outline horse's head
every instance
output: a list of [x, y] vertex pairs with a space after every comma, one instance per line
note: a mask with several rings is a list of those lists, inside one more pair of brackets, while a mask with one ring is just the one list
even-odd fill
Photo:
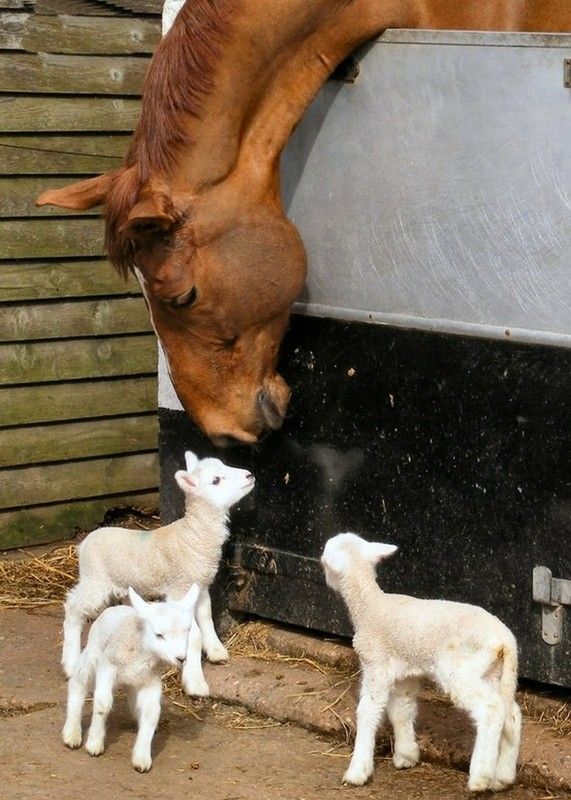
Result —
[[290, 308], [302, 287], [306, 266], [304, 248], [294, 226], [274, 207], [258, 205], [237, 215], [211, 203], [206, 204], [148, 188], [133, 202], [126, 201], [130, 190], [123, 171], [44, 193], [37, 201], [77, 209], [107, 203], [107, 239], [110, 258], [123, 274], [132, 269], [141, 283], [153, 326], [163, 347], [174, 387], [187, 413], [215, 443], [254, 443], [265, 430], [280, 428], [289, 402], [289, 387], [276, 371], [279, 347], [287, 325]]

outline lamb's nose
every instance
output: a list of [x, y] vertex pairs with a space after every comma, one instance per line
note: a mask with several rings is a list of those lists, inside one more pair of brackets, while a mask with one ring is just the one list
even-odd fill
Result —
[[180, 655], [176, 657], [177, 662], [181, 665], [185, 662], [185, 656], [180, 656]]

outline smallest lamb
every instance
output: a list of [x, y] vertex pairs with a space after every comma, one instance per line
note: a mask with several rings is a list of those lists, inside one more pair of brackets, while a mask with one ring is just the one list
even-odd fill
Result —
[[470, 791], [502, 790], [514, 782], [521, 729], [521, 712], [514, 699], [517, 682], [517, 646], [513, 634], [501, 621], [480, 607], [446, 600], [427, 600], [383, 592], [376, 583], [376, 564], [396, 551], [397, 546], [366, 541], [352, 533], [342, 533], [327, 541], [321, 560], [328, 585], [341, 593], [350, 613], [355, 632], [353, 643], [362, 666], [362, 684], [358, 706], [355, 748], [343, 781], [352, 785], [363, 785], [372, 775], [376, 731], [386, 711], [394, 730], [394, 765], [398, 768], [413, 767], [419, 760], [419, 749], [415, 739], [414, 726], [419, 679], [424, 676], [430, 678], [446, 692], [455, 704], [469, 713], [476, 726], [476, 738], [470, 765], [468, 787]]
[[199, 592], [199, 586], [194, 584], [182, 600], [147, 603], [129, 586], [129, 596], [132, 606], [121, 605], [105, 609], [93, 624], [89, 632], [87, 643], [68, 682], [67, 714], [62, 736], [64, 743], [72, 749], [80, 747], [82, 742], [81, 716], [87, 693], [94, 687], [92, 720], [86, 743], [86, 749], [90, 755], [97, 756], [103, 753], [106, 721], [113, 704], [113, 689], [119, 685], [126, 687], [130, 710], [138, 724], [138, 732], [132, 755], [132, 764], [137, 771], [146, 772], [152, 767], [151, 744], [159, 720], [162, 689], [161, 675], [165, 664], [179, 667], [185, 660], [189, 633]]

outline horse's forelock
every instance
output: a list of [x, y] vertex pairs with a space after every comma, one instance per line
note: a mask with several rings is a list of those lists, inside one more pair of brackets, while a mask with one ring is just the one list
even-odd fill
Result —
[[133, 266], [133, 253], [131, 241], [124, 235], [122, 229], [126, 222], [129, 214], [136, 202], [141, 188], [141, 179], [137, 165], [125, 168], [118, 173], [113, 185], [107, 195], [105, 209], [105, 220], [106, 224], [105, 237], [106, 251], [111, 262], [119, 274], [126, 279]]

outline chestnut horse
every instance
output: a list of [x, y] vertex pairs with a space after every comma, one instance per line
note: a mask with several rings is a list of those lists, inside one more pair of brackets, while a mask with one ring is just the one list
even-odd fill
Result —
[[155, 331], [163, 346], [174, 387], [187, 413], [215, 443], [254, 443], [264, 431], [280, 427], [289, 401], [289, 388], [276, 370], [278, 351], [293, 303], [302, 287], [306, 271], [305, 249], [294, 226], [285, 217], [280, 196], [279, 164], [281, 151], [310, 102], [337, 64], [357, 46], [389, 27], [488, 30], [571, 31], [571, 4], [570, 0], [275, 0], [188, 0], [154, 54], [144, 85], [141, 116], [123, 167], [113, 172], [42, 194], [37, 202], [79, 210], [105, 204], [107, 252], [120, 274], [135, 273], [141, 284]]

